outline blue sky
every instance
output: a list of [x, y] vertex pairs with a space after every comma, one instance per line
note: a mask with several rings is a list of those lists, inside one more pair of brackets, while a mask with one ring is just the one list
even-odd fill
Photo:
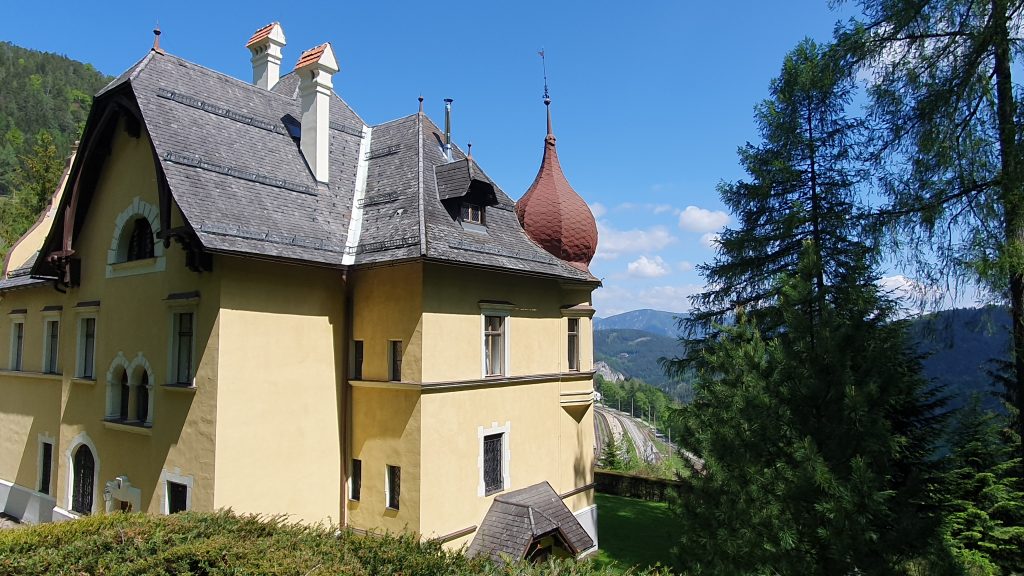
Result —
[[0, 20], [0, 39], [88, 62], [114, 76], [145, 55], [152, 44], [152, 27], [160, 24], [162, 46], [169, 52], [236, 77], [251, 80], [251, 65], [244, 44], [253, 31], [272, 20], [281, 22], [287, 38], [282, 71], [290, 70], [303, 50], [330, 40], [342, 69], [334, 78], [335, 89], [368, 123], [375, 124], [414, 112], [422, 92], [427, 113], [441, 123], [444, 97], [453, 98], [453, 139], [461, 146], [472, 140], [474, 157], [511, 198], [518, 199], [532, 182], [541, 158], [544, 133], [543, 81], [538, 49], [546, 49], [554, 122], [562, 165], [569, 181], [598, 214], [600, 236], [598, 254], [590, 269], [605, 282], [594, 298], [601, 316], [647, 307], [680, 312], [690, 308], [686, 297], [703, 287], [694, 266], [714, 256], [707, 239], [730, 220], [716, 195], [716, 183], [742, 177], [735, 148], [758, 135], [752, 119], [753, 105], [767, 95], [768, 83], [778, 72], [784, 55], [805, 35], [826, 42], [843, 14], [830, 10], [826, 1], [662, 2], [344, 2], [322, 3], [256, 2], [102, 2], [12, 2]]

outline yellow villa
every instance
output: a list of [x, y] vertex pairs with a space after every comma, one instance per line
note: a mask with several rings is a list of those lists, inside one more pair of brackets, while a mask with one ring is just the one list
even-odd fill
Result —
[[243, 82], [154, 48], [96, 96], [83, 136], [49, 209], [8, 254], [0, 285], [0, 511], [32, 524], [124, 510], [162, 514], [230, 508], [239, 512], [283, 514], [302, 522], [328, 521], [363, 531], [410, 531], [477, 554], [540, 557], [552, 553], [582, 556], [596, 549], [591, 294], [601, 283], [587, 270], [598, 240], [593, 217], [561, 173], [549, 118], [542, 165], [531, 189], [516, 204], [422, 112], [370, 127], [332, 89], [338, 65], [329, 43], [302, 53], [293, 71], [281, 76], [284, 31], [274, 22], [249, 39], [254, 82]]

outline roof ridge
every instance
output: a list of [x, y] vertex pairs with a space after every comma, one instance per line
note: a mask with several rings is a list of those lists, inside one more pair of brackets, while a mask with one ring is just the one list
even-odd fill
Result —
[[427, 241], [425, 217], [424, 211], [425, 207], [424, 196], [424, 182], [423, 173], [424, 165], [423, 154], [424, 154], [422, 125], [423, 113], [417, 111], [416, 115], [417, 121], [417, 151], [418, 155], [417, 166], [417, 189], [419, 219], [420, 251], [421, 256], [427, 256]]

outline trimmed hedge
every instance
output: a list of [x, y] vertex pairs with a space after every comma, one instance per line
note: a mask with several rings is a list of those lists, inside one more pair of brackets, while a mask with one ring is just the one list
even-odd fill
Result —
[[676, 481], [635, 475], [607, 470], [595, 470], [594, 474], [596, 491], [600, 493], [656, 502], [666, 502], [670, 494], [679, 486], [680, 482]]
[[[604, 576], [618, 573], [614, 570], [596, 567], [592, 562], [552, 561], [541, 564], [514, 563], [503, 567], [480, 560], [472, 560], [432, 542], [421, 542], [412, 534], [361, 536], [329, 526], [309, 526], [290, 523], [281, 517], [262, 517], [222, 511], [215, 513], [185, 513], [168, 516], [122, 513], [0, 531], [0, 575], [212, 575], [266, 574], [271, 575], [312, 575], [391, 576], [439, 575]], [[654, 576], [657, 572], [634, 572]]]

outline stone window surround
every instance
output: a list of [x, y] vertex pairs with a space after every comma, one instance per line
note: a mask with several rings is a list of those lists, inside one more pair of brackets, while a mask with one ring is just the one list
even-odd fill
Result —
[[[9, 316], [11, 321], [10, 340], [9, 361], [8, 366], [11, 371], [24, 371], [24, 343], [25, 329], [27, 313], [22, 312], [12, 313]], [[22, 336], [20, 354], [21, 360], [20, 365], [16, 366], [15, 359], [18, 354], [18, 347], [19, 343], [16, 337], [16, 331], [19, 324], [22, 326]]]
[[[135, 358], [129, 363], [123, 352], [119, 351], [106, 372], [107, 394], [107, 410], [104, 419], [108, 422], [146, 427], [151, 429], [154, 415], [155, 381], [152, 368], [142, 352], [138, 352]], [[138, 398], [136, 391], [141, 382], [141, 378], [134, 377], [140, 367], [147, 374], [148, 404], [146, 422], [139, 422], [132, 419], [138, 410], [133, 411], [129, 400], [129, 419], [123, 421], [120, 417], [120, 402], [121, 370], [128, 374], [130, 394]], [[116, 388], [117, 394], [113, 393]]]
[[161, 504], [161, 513], [165, 515], [169, 515], [170, 498], [168, 481], [186, 486], [186, 511], [192, 510], [192, 502], [194, 487], [194, 477], [191, 475], [186, 475], [182, 474], [181, 469], [176, 467], [171, 471], [163, 468], [159, 480]]
[[[164, 271], [166, 267], [166, 260], [163, 243], [157, 240], [160, 236], [159, 211], [157, 207], [136, 196], [127, 208], [116, 217], [113, 228], [114, 231], [108, 251], [106, 270], [106, 278], [112, 278]], [[134, 222], [137, 217], [144, 217], [148, 220], [154, 236], [154, 258], [131, 261], [127, 261], [127, 245], [130, 238]]]
[[[62, 310], [45, 310], [41, 311], [43, 332], [41, 373], [61, 375], [62, 371], [60, 350], [61, 342], [60, 332], [61, 326], [61, 314]], [[48, 370], [51, 358], [50, 339], [51, 334], [49, 327], [50, 322], [56, 322], [57, 338], [57, 343], [55, 349], [51, 352], [56, 355], [53, 363], [55, 368], [52, 372]], [[24, 352], [22, 358], [24, 361]]]
[[67, 490], [66, 511], [77, 518], [78, 514], [72, 511], [74, 488], [74, 456], [79, 446], [85, 446], [89, 448], [92, 454], [94, 463], [93, 494], [92, 503], [93, 512], [95, 511], [97, 503], [103, 495], [101, 493], [98, 498], [97, 491], [100, 487], [99, 483], [101, 464], [99, 454], [94, 443], [86, 432], [83, 431], [73, 438], [65, 452], [65, 456], [67, 463], [68, 477]]
[[510, 421], [507, 420], [503, 425], [499, 426], [497, 422], [491, 422], [490, 427], [478, 426], [478, 483], [477, 496], [482, 497], [487, 496], [484, 474], [484, 438], [491, 435], [502, 434], [502, 468], [503, 484], [502, 489], [491, 494], [503, 492], [511, 486], [510, 471]]
[[[80, 307], [75, 309], [77, 320], [76, 355], [75, 378], [90, 380], [95, 380], [97, 371], [96, 356], [96, 352], [98, 341], [99, 328], [98, 317], [98, 306], [89, 306], [87, 307]], [[84, 376], [85, 352], [85, 320], [90, 319], [94, 320], [93, 341], [93, 374], [90, 376]]]

